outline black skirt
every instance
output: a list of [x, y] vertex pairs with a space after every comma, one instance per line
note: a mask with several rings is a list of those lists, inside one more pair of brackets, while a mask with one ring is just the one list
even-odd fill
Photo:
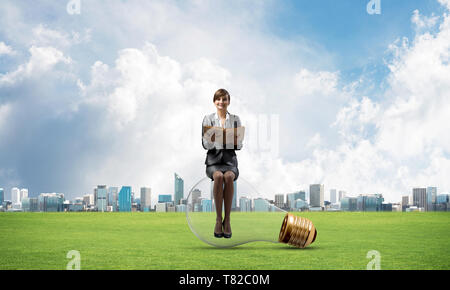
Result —
[[224, 164], [216, 164], [212, 165], [207, 165], [206, 168], [206, 175], [212, 180], [214, 180], [213, 177], [214, 172], [216, 171], [220, 171], [223, 173], [225, 173], [227, 171], [231, 171], [235, 174], [235, 178], [234, 181], [236, 181], [237, 180], [239, 175], [239, 171], [237, 166], [233, 166]]

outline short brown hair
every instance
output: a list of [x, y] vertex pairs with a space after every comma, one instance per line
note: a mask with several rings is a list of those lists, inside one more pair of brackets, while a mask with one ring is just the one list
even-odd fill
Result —
[[230, 95], [227, 90], [223, 89], [220, 89], [216, 91], [214, 95], [213, 102], [217, 101], [215, 100], [221, 97], [227, 96], [228, 97], [228, 101], [230, 101]]

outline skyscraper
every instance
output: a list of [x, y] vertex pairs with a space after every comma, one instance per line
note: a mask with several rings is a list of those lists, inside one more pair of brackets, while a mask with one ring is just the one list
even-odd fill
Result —
[[310, 206], [313, 207], [324, 207], [324, 185], [322, 184], [313, 184], [311, 185], [310, 186]]
[[201, 193], [202, 192], [198, 189], [196, 188], [192, 191], [191, 195], [192, 195], [191, 199], [193, 207], [196, 204], [200, 203]]
[[94, 206], [96, 209], [97, 205], [97, 187], [95, 187], [94, 190]]
[[299, 193], [298, 194], [299, 198], [306, 202], [306, 192], [302, 190], [297, 192]]
[[346, 196], [346, 192], [344, 191], [339, 191], [338, 202], [340, 202], [342, 198]]
[[122, 186], [122, 187], [119, 193], [119, 211], [122, 212], [131, 212], [131, 190], [132, 192], [131, 186]]
[[345, 196], [340, 200], [341, 206], [341, 210], [344, 211], [356, 211], [357, 209], [357, 198], [355, 197], [345, 197]]
[[406, 196], [402, 196], [402, 201], [401, 205], [402, 207], [402, 211], [405, 211], [409, 204], [409, 197], [408, 195]]
[[92, 194], [87, 194], [83, 196], [83, 198], [82, 202], [81, 202], [85, 209], [89, 208], [89, 207], [94, 205], [94, 195]]
[[292, 209], [295, 208], [295, 202], [297, 199], [301, 199], [305, 201], [306, 199], [306, 193], [303, 191], [297, 191], [299, 192], [290, 193], [286, 195], [286, 199], [287, 207]]
[[202, 199], [201, 204], [202, 208], [202, 212], [211, 212], [212, 210], [212, 201], [208, 199]]
[[421, 208], [425, 208], [426, 204], [426, 188], [413, 188], [413, 205], [418, 207]]
[[107, 203], [107, 190], [106, 185], [98, 185], [97, 188], [97, 200], [96, 204], [97, 206], [97, 210], [102, 212], [106, 211]]
[[276, 194], [275, 197], [275, 206], [276, 206], [281, 209], [282, 208], [284, 207], [284, 194]]
[[0, 188], [0, 205], [2, 205], [4, 201], [4, 189], [2, 188]]
[[14, 186], [11, 190], [11, 198], [12, 206], [18, 208], [20, 207], [20, 192], [19, 188], [15, 187]]
[[65, 194], [59, 193], [41, 193], [38, 198], [38, 205], [39, 211], [44, 212], [58, 212], [63, 211], [64, 195]]
[[23, 187], [20, 191], [20, 199], [21, 203], [23, 198], [28, 198], [28, 189], [24, 188]]
[[149, 211], [151, 207], [151, 188], [149, 187], [141, 187], [140, 191], [141, 193], [140, 201], [141, 203], [141, 211]]
[[119, 192], [118, 187], [108, 187], [107, 192], [107, 205], [112, 207], [112, 211], [117, 211], [118, 198], [118, 194]]
[[434, 211], [434, 205], [436, 204], [437, 188], [438, 187], [427, 187], [426, 198], [426, 211]]
[[243, 212], [250, 212], [251, 210], [251, 200], [246, 197], [240, 197], [239, 202], [240, 211]]
[[261, 198], [257, 198], [255, 199], [254, 200], [254, 210], [256, 211], [260, 211], [265, 212], [269, 211], [270, 204], [269, 203], [266, 199]]
[[381, 194], [366, 194], [362, 195], [357, 196], [357, 210], [360, 211], [382, 211], [382, 204], [384, 200], [384, 199]]
[[175, 205], [176, 205], [180, 204], [180, 200], [184, 198], [184, 180], [176, 173], [174, 173], [175, 181], [174, 179], [174, 184], [175, 188], [174, 191], [174, 195]]
[[337, 202], [336, 195], [336, 189], [331, 189], [330, 192], [330, 202], [333, 204]]

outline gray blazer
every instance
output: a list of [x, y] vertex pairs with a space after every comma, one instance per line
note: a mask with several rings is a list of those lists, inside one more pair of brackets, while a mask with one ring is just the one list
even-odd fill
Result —
[[[204, 149], [208, 150], [205, 162], [206, 165], [224, 164], [236, 167], [238, 166], [235, 150], [240, 150], [242, 147], [242, 141], [235, 145], [233, 149], [229, 149], [223, 148], [222, 144], [217, 144], [213, 142], [209, 142], [203, 135], [203, 126], [211, 126], [222, 127], [220, 120], [217, 115], [217, 113], [212, 113], [204, 117], [202, 124], [202, 144]], [[231, 128], [240, 127], [241, 123], [240, 118], [236, 115], [231, 114], [227, 111], [227, 116], [224, 127], [227, 128]]]

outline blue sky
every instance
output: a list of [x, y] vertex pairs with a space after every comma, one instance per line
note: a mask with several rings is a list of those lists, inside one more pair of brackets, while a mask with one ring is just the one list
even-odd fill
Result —
[[[197, 128], [204, 115], [215, 111], [210, 98], [217, 88], [226, 87], [232, 94], [231, 112], [239, 115], [250, 132], [257, 132], [258, 115], [279, 117], [279, 152], [263, 158], [265, 151], [249, 142], [247, 149], [238, 153], [242, 176], [266, 189], [265, 195], [307, 189], [310, 183], [325, 183], [326, 197], [330, 188], [345, 190], [351, 194], [381, 192], [391, 201], [397, 201], [414, 186], [437, 185], [439, 192], [449, 190], [450, 184], [437, 168], [448, 168], [449, 144], [441, 135], [447, 128], [443, 125], [448, 107], [444, 102], [447, 82], [440, 78], [448, 68], [445, 23], [449, 9], [447, 0], [381, 0], [381, 15], [369, 15], [366, 10], [368, 0], [320, 1], [81, 1], [81, 14], [71, 16], [66, 10], [67, 1], [42, 1], [32, 5], [16, 1], [2, 1], [0, 7], [0, 68], [0, 185], [8, 194], [12, 186], [27, 187], [32, 197], [44, 192], [64, 192], [69, 199], [89, 193], [98, 184], [152, 187], [154, 200], [160, 194], [173, 193], [173, 171], [185, 178], [186, 189], [204, 175], [204, 152], [197, 142]], [[178, 148], [176, 135], [190, 140], [188, 148]], [[410, 132], [420, 136], [412, 141], [402, 135]], [[409, 40], [409, 45], [401, 45], [404, 38]]]

